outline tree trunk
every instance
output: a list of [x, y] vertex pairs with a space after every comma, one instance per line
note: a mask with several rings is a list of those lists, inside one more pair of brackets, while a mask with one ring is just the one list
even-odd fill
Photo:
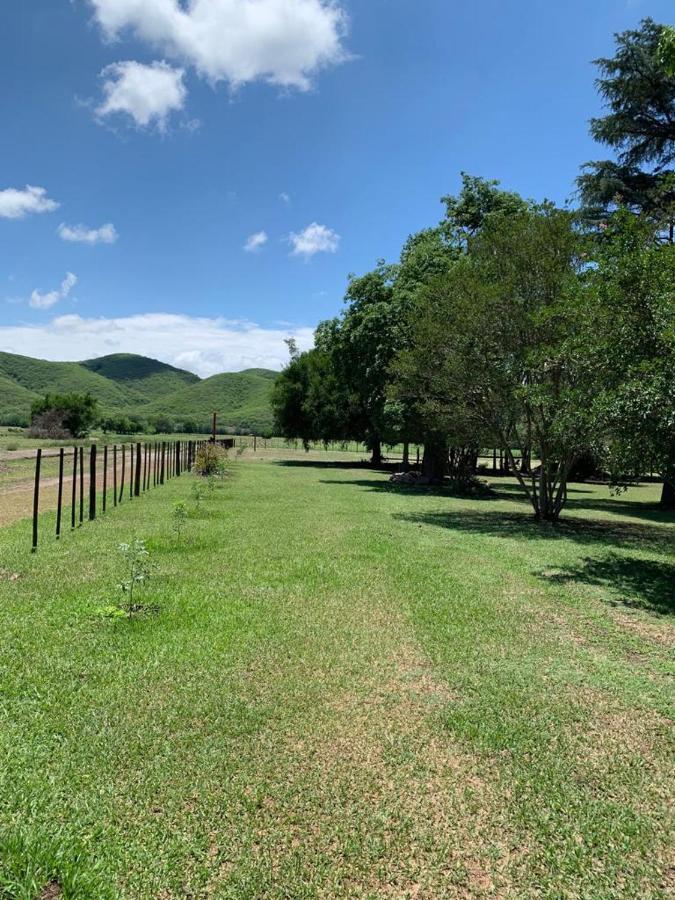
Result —
[[402, 465], [403, 471], [408, 471], [410, 467], [409, 455], [410, 447], [409, 442], [405, 441], [403, 445], [403, 456]]
[[522, 454], [520, 470], [522, 474], [527, 475], [531, 474], [531, 447], [526, 447], [522, 449]]
[[671, 479], [665, 479], [664, 481], [660, 503], [661, 509], [671, 510], [675, 509], [675, 478]]
[[442, 482], [447, 471], [449, 450], [448, 446], [442, 440], [431, 438], [425, 441], [424, 448], [424, 453], [422, 463], [422, 475], [429, 480], [430, 483], [438, 483]]
[[382, 466], [382, 456], [381, 441], [378, 439], [374, 439], [371, 444], [371, 464], [374, 466]]

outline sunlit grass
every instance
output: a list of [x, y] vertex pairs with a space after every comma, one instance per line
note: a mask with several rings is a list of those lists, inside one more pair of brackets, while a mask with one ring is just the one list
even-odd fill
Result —
[[[234, 476], [195, 506], [188, 475], [129, 503], [30, 556], [29, 522], [0, 530], [0, 884], [9, 898], [35, 898], [51, 881], [69, 898], [396, 896], [666, 897], [672, 894], [672, 763], [674, 518], [656, 509], [656, 485], [612, 500], [606, 488], [575, 485], [561, 526], [537, 526], [509, 479], [496, 480], [492, 498], [476, 500], [391, 488], [387, 477], [316, 452], [308, 459], [239, 461]], [[129, 622], [102, 618], [96, 612], [118, 596], [118, 542], [145, 538], [156, 568], [141, 593], [148, 610]], [[183, 499], [191, 512], [179, 541], [172, 527], [172, 508]], [[46, 513], [42, 526], [47, 535], [54, 515]]]

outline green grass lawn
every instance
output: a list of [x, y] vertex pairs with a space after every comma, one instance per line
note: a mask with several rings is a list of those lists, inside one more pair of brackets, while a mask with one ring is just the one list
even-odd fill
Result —
[[[605, 488], [573, 485], [570, 508], [560, 526], [537, 526], [509, 480], [496, 481], [492, 499], [467, 499], [389, 488], [385, 475], [344, 462], [334, 466], [318, 453], [312, 458], [238, 462], [233, 476], [195, 509], [189, 476], [174, 480], [57, 542], [48, 537], [32, 557], [27, 521], [0, 530], [0, 898], [121, 898], [500, 897], [593, 898], [672, 897], [675, 892], [673, 724], [675, 577], [675, 520], [655, 509], [656, 485], [612, 499]], [[129, 621], [102, 619], [95, 610], [114, 601], [121, 575], [116, 545], [133, 537], [146, 538], [156, 570], [139, 598], [159, 611]], [[171, 530], [171, 511], [177, 500], [187, 501], [191, 517], [180, 541]]]

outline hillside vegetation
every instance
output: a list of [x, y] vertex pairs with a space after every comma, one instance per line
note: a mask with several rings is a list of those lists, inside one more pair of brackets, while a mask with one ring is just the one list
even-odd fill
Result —
[[214, 411], [218, 413], [220, 426], [253, 431], [264, 431], [271, 428], [272, 418], [269, 396], [276, 373], [266, 369], [253, 369], [238, 373], [223, 373], [204, 380], [192, 373], [146, 357], [130, 354], [116, 354], [82, 362], [54, 362], [0, 352], [0, 424], [28, 424], [32, 402], [47, 392], [89, 392], [97, 399], [102, 416], [117, 415], [141, 417], [149, 422], [160, 417], [170, 419], [177, 426], [186, 421], [205, 427]]

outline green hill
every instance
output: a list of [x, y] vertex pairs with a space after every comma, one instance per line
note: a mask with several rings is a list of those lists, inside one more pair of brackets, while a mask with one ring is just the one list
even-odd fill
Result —
[[276, 372], [256, 369], [235, 373], [223, 373], [198, 382], [159, 400], [147, 407], [147, 414], [189, 419], [207, 423], [212, 413], [217, 412], [220, 425], [237, 427], [249, 431], [263, 431], [271, 429], [273, 421], [270, 400], [271, 389]]
[[[128, 405], [129, 399], [125, 391], [114, 382], [85, 368], [80, 363], [46, 361], [8, 353], [0, 353], [0, 375], [4, 375], [17, 385], [30, 392], [32, 400], [49, 392], [89, 392], [98, 399], [103, 409], [118, 409]], [[0, 415], [4, 415], [4, 396], [0, 400]], [[30, 401], [24, 411], [27, 416], [30, 409]]]
[[213, 412], [217, 412], [220, 426], [249, 431], [268, 430], [272, 424], [270, 393], [276, 373], [265, 369], [251, 369], [238, 373], [224, 373], [203, 380], [192, 373], [146, 357], [129, 354], [116, 354], [80, 362], [54, 362], [0, 352], [0, 424], [26, 424], [29, 418], [31, 402], [49, 392], [89, 392], [98, 400], [102, 415], [135, 415], [149, 421], [161, 416], [177, 424], [190, 421], [205, 430]]
[[142, 401], [151, 402], [162, 396], [168, 396], [190, 384], [198, 383], [200, 380], [198, 376], [192, 373], [146, 357], [130, 354], [116, 354], [85, 361], [79, 365], [96, 374], [115, 382]]

